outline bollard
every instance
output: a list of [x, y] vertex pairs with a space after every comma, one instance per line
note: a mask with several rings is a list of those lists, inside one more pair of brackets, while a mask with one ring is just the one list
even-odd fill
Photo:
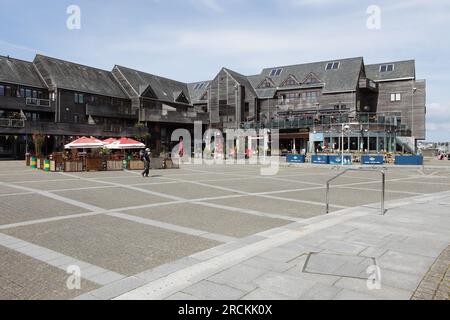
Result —
[[35, 157], [31, 157], [31, 168], [36, 169], [37, 169], [37, 158]]
[[50, 170], [50, 160], [44, 160], [44, 171], [49, 172]]

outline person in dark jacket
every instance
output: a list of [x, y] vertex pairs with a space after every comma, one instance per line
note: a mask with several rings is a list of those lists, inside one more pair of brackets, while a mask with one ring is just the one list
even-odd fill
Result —
[[147, 148], [143, 154], [142, 159], [144, 163], [144, 168], [145, 168], [143, 172], [142, 171], [142, 175], [145, 179], [145, 177], [149, 177], [150, 165], [151, 162], [150, 157], [151, 153], [149, 148]]

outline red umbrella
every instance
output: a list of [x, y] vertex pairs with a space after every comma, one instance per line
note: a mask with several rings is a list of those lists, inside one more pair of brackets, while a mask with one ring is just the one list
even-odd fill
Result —
[[105, 148], [117, 150], [138, 149], [142, 149], [146, 147], [145, 144], [142, 143], [132, 139], [126, 138], [122, 138], [120, 139], [115, 141], [105, 146], [107, 147]]
[[108, 145], [112, 143], [117, 141], [117, 139], [113, 138], [108, 138], [110, 139], [103, 140], [103, 143], [106, 145]]
[[65, 149], [99, 149], [104, 147], [104, 143], [100, 140], [93, 137], [89, 138], [85, 137], [82, 137], [66, 145], [65, 144]]

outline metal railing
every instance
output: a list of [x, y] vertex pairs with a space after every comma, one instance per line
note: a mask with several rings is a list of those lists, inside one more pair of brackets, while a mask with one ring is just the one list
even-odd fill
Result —
[[13, 128], [24, 128], [25, 126], [25, 121], [22, 119], [0, 119], [0, 127]]
[[381, 206], [381, 215], [385, 215], [386, 212], [385, 207], [385, 194], [386, 178], [386, 174], [384, 170], [378, 170], [359, 168], [358, 169], [354, 168], [348, 168], [350, 169], [346, 169], [333, 178], [327, 181], [326, 198], [326, 214], [329, 214], [330, 201], [329, 197], [330, 193], [330, 183], [342, 176], [351, 171], [358, 171], [373, 172], [377, 172], [381, 174], [382, 175]]
[[29, 98], [26, 98], [26, 105], [32, 106], [45, 107], [51, 107], [50, 100], [45, 99], [31, 98], [27, 97]]

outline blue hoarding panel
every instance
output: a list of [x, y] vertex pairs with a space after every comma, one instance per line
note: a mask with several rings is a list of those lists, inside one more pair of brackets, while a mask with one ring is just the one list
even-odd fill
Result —
[[423, 156], [397, 156], [395, 159], [395, 164], [398, 165], [423, 165], [424, 161], [424, 160]]
[[313, 155], [312, 158], [311, 162], [315, 164], [329, 164], [329, 157], [326, 155]]
[[[341, 165], [342, 160], [342, 156], [329, 156], [329, 164], [340, 165]], [[352, 163], [352, 156], [344, 156], [344, 165], [351, 165]]]
[[367, 155], [361, 157], [361, 163], [367, 165], [382, 165], [386, 162], [385, 161], [383, 156], [373, 156]]
[[288, 155], [287, 158], [287, 162], [290, 163], [305, 163], [305, 156], [303, 155]]

